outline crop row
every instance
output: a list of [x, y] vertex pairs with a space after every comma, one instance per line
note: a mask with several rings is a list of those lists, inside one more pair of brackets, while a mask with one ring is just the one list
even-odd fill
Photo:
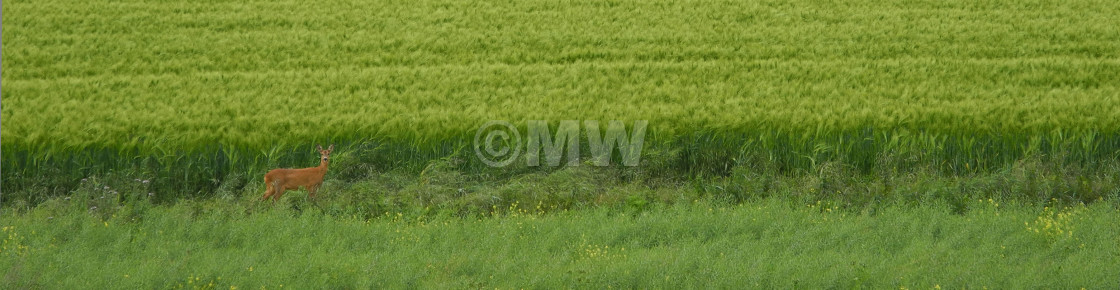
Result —
[[140, 76], [193, 73], [334, 70], [343, 67], [428, 67], [432, 66], [564, 64], [587, 62], [668, 62], [785, 60], [789, 61], [880, 60], [918, 58], [945, 60], [993, 60], [1050, 59], [1057, 62], [1120, 58], [1120, 4], [1089, 0], [1063, 1], [928, 1], [903, 5], [890, 1], [564, 1], [519, 1], [513, 2], [425, 0], [404, 2], [341, 0], [315, 1], [257, 1], [245, 3], [217, 3], [209, 1], [62, 1], [13, 1], [4, 6], [4, 81], [110, 76]]
[[1120, 62], [1050, 61], [1045, 60], [1000, 62], [909, 60], [905, 61], [696, 63], [649, 63], [375, 69], [257, 73], [216, 73], [181, 76], [115, 77], [5, 82], [4, 145], [48, 150], [67, 150], [100, 147], [147, 151], [163, 145], [186, 151], [215, 144], [259, 148], [282, 142], [296, 143], [332, 139], [386, 139], [401, 142], [445, 141], [467, 135], [488, 119], [507, 120], [523, 126], [527, 120], [649, 120], [651, 130], [668, 136], [685, 135], [698, 131], [737, 132], [773, 131], [796, 135], [821, 135], [869, 128], [879, 131], [905, 130], [947, 135], [1040, 135], [1059, 130], [1078, 133], [1112, 134], [1120, 130], [1120, 86], [1107, 80], [1120, 78]]

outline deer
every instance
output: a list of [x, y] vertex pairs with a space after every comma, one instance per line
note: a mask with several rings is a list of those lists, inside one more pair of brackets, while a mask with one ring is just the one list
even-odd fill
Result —
[[325, 151], [320, 145], [316, 145], [321, 157], [320, 165], [316, 167], [302, 168], [297, 169], [281, 168], [271, 170], [264, 175], [264, 181], [267, 187], [261, 200], [267, 200], [271, 197], [274, 203], [283, 195], [286, 190], [295, 190], [301, 187], [307, 190], [309, 194], [309, 198], [314, 199], [316, 192], [322, 183], [328, 167], [330, 155], [334, 147], [332, 143]]

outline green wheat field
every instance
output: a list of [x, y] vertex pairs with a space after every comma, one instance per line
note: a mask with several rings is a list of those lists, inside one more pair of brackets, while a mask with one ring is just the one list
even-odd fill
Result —
[[[1084, 0], [956, 1], [722, 1], [600, 0], [574, 1], [326, 0], [322, 1], [20, 0], [4, 2], [0, 125], [0, 289], [555, 288], [986, 288], [1120, 289], [1120, 2]], [[555, 133], [561, 121], [622, 121], [630, 132], [638, 121], [648, 121], [638, 166], [623, 166], [616, 150], [610, 166], [594, 166], [585, 141], [571, 166], [529, 166], [523, 158], [506, 167], [489, 167], [475, 153], [476, 130], [490, 120], [509, 121], [524, 135], [531, 120], [544, 120]], [[326, 177], [314, 200], [303, 190], [289, 191], [276, 202], [261, 201], [268, 169], [317, 166], [316, 144], [335, 145]]]

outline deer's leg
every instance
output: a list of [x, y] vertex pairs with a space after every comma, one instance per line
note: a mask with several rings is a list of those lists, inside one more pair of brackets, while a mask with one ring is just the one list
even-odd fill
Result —
[[274, 186], [275, 193], [273, 196], [273, 202], [277, 201], [283, 195], [285, 191], [285, 188], [282, 186]]
[[316, 185], [312, 185], [308, 187], [309, 197], [310, 199], [314, 199], [319, 186], [317, 183]]
[[268, 199], [271, 195], [275, 194], [275, 188], [268, 178], [266, 177], [265, 179], [266, 189], [262, 198], [262, 200], [268, 200]]
[[272, 202], [275, 203], [278, 201], [276, 200], [280, 200], [280, 196], [284, 195], [283, 194], [283, 187], [277, 187], [277, 193], [272, 195]]

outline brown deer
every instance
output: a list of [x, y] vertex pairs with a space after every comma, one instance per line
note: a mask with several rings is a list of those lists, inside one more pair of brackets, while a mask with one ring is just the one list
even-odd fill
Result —
[[286, 168], [274, 169], [265, 174], [264, 179], [266, 186], [266, 190], [262, 199], [265, 200], [272, 196], [274, 202], [279, 199], [286, 190], [294, 190], [302, 187], [308, 191], [309, 197], [313, 199], [317, 190], [321, 185], [325, 176], [329, 162], [329, 156], [333, 150], [333, 144], [325, 150], [318, 144], [317, 149], [321, 155], [321, 164], [317, 167], [290, 169]]

